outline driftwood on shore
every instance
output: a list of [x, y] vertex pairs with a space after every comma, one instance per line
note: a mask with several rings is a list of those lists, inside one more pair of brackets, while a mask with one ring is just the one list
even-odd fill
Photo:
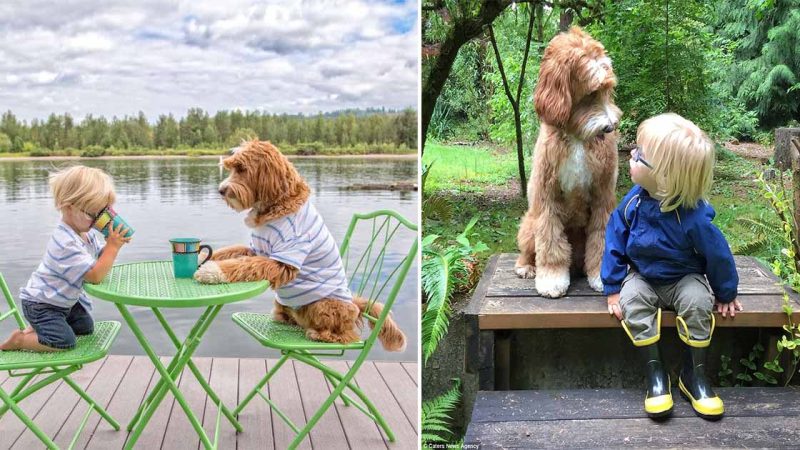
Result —
[[410, 181], [404, 181], [406, 182], [384, 183], [374, 183], [354, 184], [343, 187], [342, 190], [378, 190], [401, 191], [417, 191], [418, 187], [417, 183]]

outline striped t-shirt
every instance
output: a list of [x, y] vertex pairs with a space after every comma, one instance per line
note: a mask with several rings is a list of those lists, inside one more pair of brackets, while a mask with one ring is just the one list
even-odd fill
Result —
[[344, 301], [352, 301], [352, 295], [349, 289], [337, 245], [320, 215], [308, 200], [300, 209], [293, 214], [276, 219], [254, 229], [251, 234], [251, 248], [256, 254], [299, 268], [299, 273], [295, 279], [277, 289], [277, 299], [280, 304], [294, 308], [309, 304], [324, 298], [332, 298]]
[[72, 308], [78, 300], [87, 311], [91, 311], [92, 303], [83, 289], [83, 279], [86, 273], [94, 266], [102, 248], [100, 233], [93, 229], [88, 232], [88, 243], [84, 241], [71, 227], [60, 220], [53, 234], [47, 244], [45, 254], [42, 261], [29, 280], [26, 286], [20, 289], [20, 300], [32, 302], [45, 303], [61, 307]]

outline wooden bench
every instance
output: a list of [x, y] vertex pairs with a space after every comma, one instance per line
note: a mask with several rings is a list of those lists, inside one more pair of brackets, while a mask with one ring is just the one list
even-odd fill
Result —
[[657, 422], [645, 417], [642, 408], [643, 393], [641, 389], [601, 389], [518, 391], [479, 391], [471, 420], [465, 437], [464, 448], [620, 448], [624, 447], [651, 448], [796, 448], [800, 442], [800, 429], [797, 425], [800, 414], [800, 387], [785, 388], [718, 388], [718, 392], [725, 403], [725, 416], [718, 422], [709, 422], [696, 416], [688, 403], [679, 397], [674, 388], [675, 404], [672, 416], [665, 420]]
[[[465, 367], [467, 373], [478, 374], [479, 390], [505, 390], [510, 388], [510, 355], [509, 330], [521, 329], [612, 328], [620, 327], [619, 322], [608, 314], [605, 296], [590, 289], [585, 278], [574, 279], [566, 297], [558, 299], [542, 298], [535, 289], [533, 280], [518, 279], [513, 269], [518, 254], [499, 254], [491, 257], [471, 299], [465, 310], [467, 345]], [[781, 327], [787, 323], [787, 317], [782, 308], [784, 290], [775, 274], [751, 257], [735, 256], [740, 280], [739, 297], [744, 306], [744, 311], [737, 313], [735, 319], [717, 317], [717, 327]], [[789, 292], [794, 322], [800, 322], [800, 297], [793, 292]], [[661, 325], [675, 327], [675, 313], [664, 311]]]

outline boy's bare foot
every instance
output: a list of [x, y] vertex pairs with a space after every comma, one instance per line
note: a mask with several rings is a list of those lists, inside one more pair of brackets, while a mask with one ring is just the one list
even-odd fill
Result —
[[26, 330], [18, 330], [14, 330], [10, 336], [4, 343], [0, 344], [0, 350], [6, 351], [15, 350], [19, 350], [22, 346], [25, 333]]

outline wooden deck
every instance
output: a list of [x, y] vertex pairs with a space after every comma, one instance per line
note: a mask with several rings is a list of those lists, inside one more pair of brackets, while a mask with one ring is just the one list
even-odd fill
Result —
[[[380, 362], [367, 361], [360, 369], [355, 380], [381, 412], [396, 435], [396, 442], [390, 443], [375, 424], [354, 407], [345, 407], [339, 399], [323, 417], [300, 448], [339, 449], [418, 449], [418, 367], [416, 363]], [[82, 449], [122, 449], [128, 436], [125, 427], [148, 391], [157, 381], [152, 363], [144, 356], [112, 355], [87, 365], [71, 377], [123, 425], [120, 432], [115, 431], [96, 414], [92, 414], [75, 447]], [[22, 401], [21, 408], [62, 448], [67, 447], [88, 406], [61, 380], [50, 385]], [[299, 425], [305, 423], [332, 390], [320, 372], [300, 363], [290, 361], [280, 369], [268, 387], [269, 396]], [[245, 430], [238, 434], [224, 418], [220, 428], [219, 449], [285, 449], [292, 440], [294, 434], [277, 415], [271, 414], [266, 402], [256, 397], [238, 417]], [[232, 409], [276, 361], [270, 359], [194, 358], [195, 364], [226, 405]], [[135, 448], [152, 449], [197, 449], [202, 447], [185, 414], [169, 393], [138, 440]], [[185, 370], [178, 384], [212, 440], [217, 411], [190, 371]], [[41, 442], [9, 411], [0, 420], [0, 449], [29, 449], [42, 447]], [[12, 390], [18, 379], [1, 372], [0, 383], [8, 391]], [[347, 361], [328, 361], [329, 365], [342, 372], [347, 370]]]
[[473, 448], [628, 448], [796, 448], [800, 438], [800, 430], [797, 426], [800, 414], [800, 387], [784, 388], [720, 388], [716, 390], [725, 403], [725, 417], [713, 423], [695, 416], [688, 402], [680, 398], [676, 388], [672, 388], [675, 404], [672, 416], [666, 420], [656, 421], [647, 418], [643, 411], [644, 389], [597, 389], [550, 391], [479, 391], [464, 444]]

